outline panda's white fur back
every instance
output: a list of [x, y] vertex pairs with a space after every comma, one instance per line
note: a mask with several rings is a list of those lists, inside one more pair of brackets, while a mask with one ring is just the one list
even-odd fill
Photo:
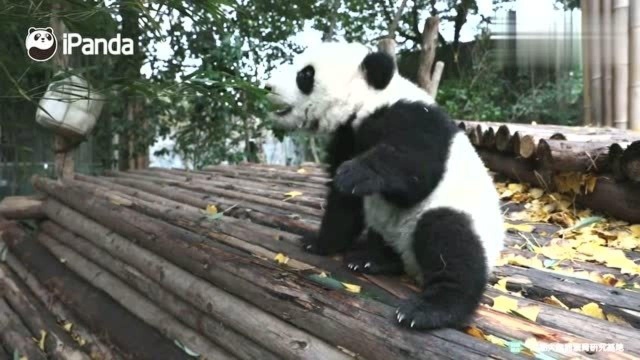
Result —
[[494, 265], [503, 247], [504, 234], [502, 217], [499, 205], [499, 200], [491, 178], [465, 134], [460, 132], [453, 138], [450, 148], [444, 176], [432, 194], [421, 202], [409, 209], [401, 209], [391, 204], [378, 194], [364, 197], [365, 217], [367, 225], [379, 232], [401, 256], [405, 264], [406, 271], [417, 279], [421, 280], [420, 271], [412, 247], [414, 230], [418, 221], [423, 214], [431, 209], [444, 207], [457, 210], [468, 215], [484, 248], [489, 272]]

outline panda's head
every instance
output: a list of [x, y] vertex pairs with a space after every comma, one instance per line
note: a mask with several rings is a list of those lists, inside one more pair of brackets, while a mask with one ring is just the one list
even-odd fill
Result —
[[36, 61], [45, 61], [50, 59], [55, 54], [57, 47], [57, 41], [52, 28], [51, 27], [43, 28], [38, 28], [30, 27], [25, 42], [27, 52], [30, 58]]
[[272, 101], [278, 105], [279, 109], [273, 113], [273, 119], [276, 124], [288, 129], [303, 129], [320, 132], [331, 132], [354, 116], [361, 117], [381, 106], [406, 98], [412, 100], [422, 100], [428, 103], [434, 102], [427, 94], [397, 74], [394, 59], [385, 53], [379, 52], [371, 52], [366, 46], [356, 43], [327, 42], [311, 47], [296, 57], [291, 65], [286, 65], [276, 70], [266, 85]]

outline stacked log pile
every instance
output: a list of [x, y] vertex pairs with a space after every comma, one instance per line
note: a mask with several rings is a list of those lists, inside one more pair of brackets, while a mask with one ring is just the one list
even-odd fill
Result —
[[[34, 185], [45, 197], [31, 203], [29, 214], [12, 212], [14, 219], [41, 218], [33, 227], [4, 220], [0, 221], [0, 359], [18, 353], [32, 359], [49, 357], [63, 359], [95, 358], [124, 359], [180, 359], [198, 355], [210, 359], [432, 359], [520, 358], [528, 354], [476, 338], [480, 332], [518, 344], [534, 338], [542, 341], [568, 343], [621, 343], [625, 352], [547, 352], [554, 358], [636, 358], [640, 354], [640, 322], [640, 293], [611, 287], [597, 283], [579, 282], [562, 275], [508, 265], [500, 267], [491, 282], [507, 277], [509, 288], [522, 288], [527, 297], [518, 297], [489, 288], [471, 325], [474, 331], [447, 329], [426, 333], [404, 330], [393, 323], [395, 305], [417, 290], [409, 281], [389, 277], [356, 275], [347, 271], [340, 257], [319, 257], [300, 250], [300, 235], [317, 230], [322, 213], [327, 178], [322, 169], [310, 166], [298, 169], [251, 164], [236, 167], [222, 166], [194, 172], [158, 169], [111, 173], [106, 177], [77, 176], [72, 180], [55, 181], [34, 177]], [[573, 308], [596, 301], [630, 325], [615, 324], [543, 302], [551, 295]], [[540, 310], [535, 322], [490, 308], [497, 295], [507, 296], [520, 306], [535, 305]], [[631, 284], [639, 280], [598, 264], [576, 261], [572, 266], [603, 274], [612, 273]], [[510, 235], [509, 242], [523, 244], [523, 238]]]
[[458, 126], [465, 131], [483, 159], [488, 168], [518, 181], [523, 181], [548, 190], [567, 191], [559, 182], [567, 176], [582, 177], [582, 188], [575, 191], [577, 201], [588, 207], [631, 222], [640, 222], [640, 133], [610, 128], [592, 128], [549, 125], [508, 124], [488, 122], [457, 121]]

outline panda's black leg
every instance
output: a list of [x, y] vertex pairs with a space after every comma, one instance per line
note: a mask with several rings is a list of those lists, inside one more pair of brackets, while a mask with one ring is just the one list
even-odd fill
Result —
[[362, 198], [343, 194], [331, 188], [327, 198], [327, 203], [321, 225], [320, 230], [318, 234], [309, 234], [303, 238], [304, 249], [309, 252], [322, 255], [327, 255], [343, 251], [350, 247], [355, 239], [360, 235], [364, 226], [363, 205]]
[[441, 208], [427, 211], [418, 222], [415, 232], [413, 247], [417, 261], [423, 274], [425, 290], [419, 295], [407, 301], [397, 309], [396, 320], [403, 326], [418, 329], [430, 329], [446, 327], [458, 327], [464, 325], [474, 312], [478, 305], [487, 283], [488, 275], [483, 246], [472, 228], [468, 216], [451, 209]]
[[385, 242], [381, 235], [370, 228], [367, 234], [366, 244], [364, 249], [352, 253], [345, 256], [346, 263], [348, 268], [353, 271], [369, 274], [379, 274], [398, 275], [404, 273], [404, 268], [401, 257], [389, 246]]

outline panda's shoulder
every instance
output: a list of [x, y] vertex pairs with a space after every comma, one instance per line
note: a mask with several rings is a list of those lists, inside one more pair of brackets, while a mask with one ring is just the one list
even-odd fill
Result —
[[380, 107], [371, 113], [363, 117], [359, 125], [359, 133], [363, 134], [367, 133], [388, 134], [392, 134], [401, 131], [406, 134], [411, 134], [422, 137], [426, 136], [436, 138], [440, 141], [449, 142], [456, 134], [459, 130], [444, 110], [435, 104], [429, 104], [425, 102], [402, 99]]

